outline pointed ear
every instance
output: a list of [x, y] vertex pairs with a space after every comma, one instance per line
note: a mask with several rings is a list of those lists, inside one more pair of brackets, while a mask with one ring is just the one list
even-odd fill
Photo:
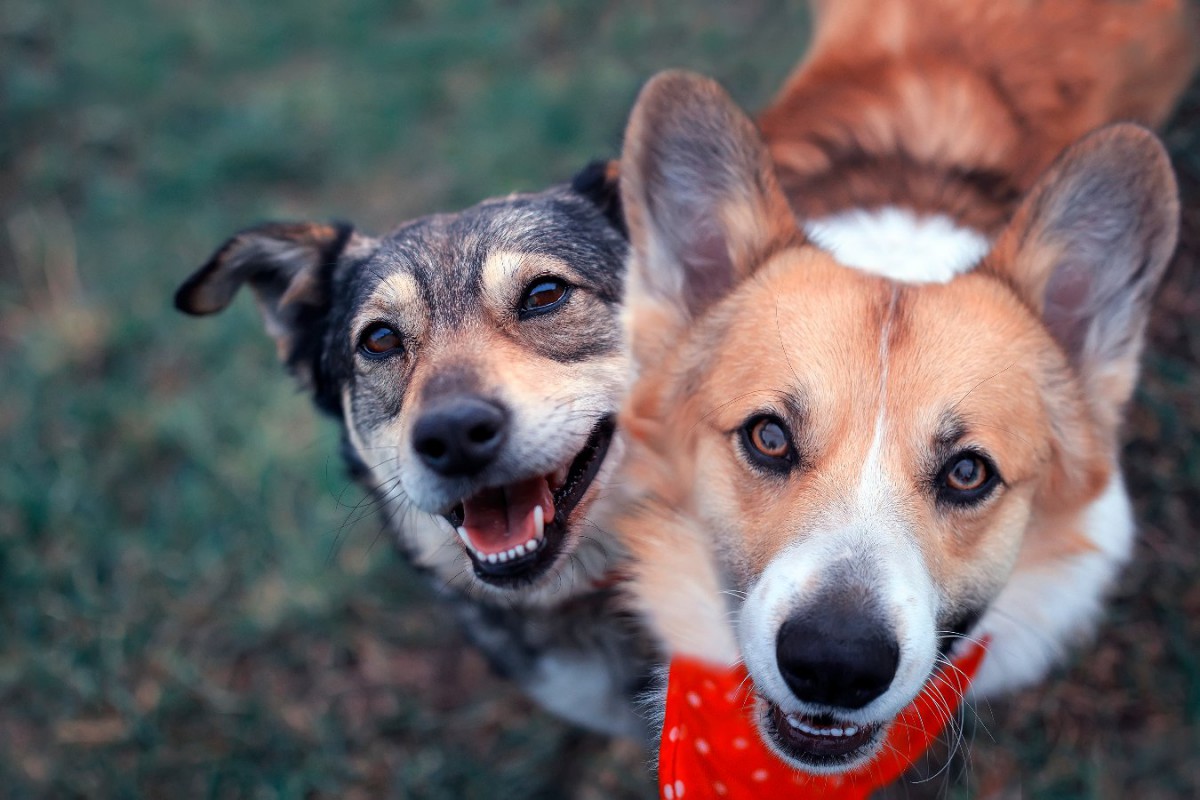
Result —
[[572, 190], [591, 201], [622, 236], [629, 238], [621, 203], [619, 183], [619, 162], [614, 160], [597, 160], [590, 163], [574, 176], [571, 183]]
[[312, 386], [319, 339], [323, 334], [330, 302], [328, 281], [341, 256], [358, 251], [365, 254], [375, 247], [375, 241], [357, 234], [348, 224], [295, 223], [269, 223], [242, 231], [225, 242], [206, 263], [185, 281], [175, 295], [175, 308], [192, 315], [208, 315], [224, 310], [243, 284], [248, 284], [254, 293], [268, 332], [275, 338], [280, 358], [304, 384]]
[[1084, 381], [1090, 398], [1101, 403], [1097, 409], [1114, 424], [1119, 410], [1132, 394], [1152, 294], [1160, 281], [1175, 248], [1179, 219], [1178, 191], [1168, 156], [1154, 134], [1134, 124], [1118, 124], [1099, 130], [1067, 149], [1028, 195], [989, 258], [993, 270], [1004, 275], [1035, 309]]
[[775, 251], [802, 238], [799, 229], [778, 183], [767, 150], [752, 122], [714, 81], [692, 73], [673, 71], [659, 74], [644, 87], [635, 105], [626, 132], [620, 168], [621, 196], [634, 255], [630, 268], [628, 297], [635, 303], [650, 301], [668, 309], [682, 322], [701, 313], [724, 296]]

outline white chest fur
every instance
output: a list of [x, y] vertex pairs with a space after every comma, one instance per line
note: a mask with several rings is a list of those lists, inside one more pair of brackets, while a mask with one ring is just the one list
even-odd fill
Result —
[[989, 250], [989, 239], [977, 231], [960, 226], [942, 214], [918, 215], [907, 209], [889, 206], [872, 210], [852, 210], [805, 222], [805, 231], [813, 242], [832, 253], [841, 264], [894, 280], [912, 283], [944, 283], [974, 267]]

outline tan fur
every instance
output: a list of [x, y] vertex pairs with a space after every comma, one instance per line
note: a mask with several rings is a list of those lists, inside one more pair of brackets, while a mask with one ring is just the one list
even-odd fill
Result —
[[[1196, 64], [1196, 13], [1186, 0], [1077, 0], [1039, 3], [986, 0], [832, 0], [814, 3], [818, 28], [807, 57], [759, 120], [784, 185], [802, 218], [811, 218], [841, 207], [903, 201], [918, 210], [948, 212], [962, 222], [995, 233], [1016, 203], [1064, 147], [1098, 126], [1123, 119], [1158, 126], [1172, 109]], [[854, 165], [873, 158], [893, 158], [894, 182], [884, 183]]]
[[[631, 116], [621, 170], [633, 250], [628, 317], [638, 376], [622, 419], [630, 444], [623, 516], [616, 523], [634, 557], [630, 592], [672, 651], [728, 661], [730, 642], [747, 653], [745, 606], [719, 598], [754, 594], [778, 565], [829, 555], [818, 544], [833, 541], [838, 563], [860, 563], [863, 586], [888, 603], [888, 619], [927, 628], [924, 639], [901, 630], [901, 648], [933, 663], [937, 625], [955, 624], [958, 614], [984, 613], [1016, 576], [1086, 574], [1093, 557], [1119, 558], [1123, 544], [1096, 528], [1095, 509], [1123, 509], [1117, 455], [1118, 422], [1133, 390], [1148, 299], [1173, 250], [1179, 208], [1169, 162], [1152, 134], [1134, 125], [1114, 125], [1058, 153], [1093, 127], [1129, 116], [1156, 123], [1168, 112], [1191, 69], [1190, 11], [1179, 3], [853, 2], [818, 4], [820, 23], [812, 55], [761, 119], [765, 143], [715, 84], [700, 77], [666, 73], [647, 85]], [[840, 266], [831, 255], [805, 242], [779, 188], [798, 218], [887, 204], [948, 215], [997, 242], [983, 265], [946, 283], [902, 284]], [[1001, 477], [996, 489], [974, 505], [946, 502], [936, 477], [963, 452], [985, 453]], [[783, 421], [798, 462], [783, 474], [763, 470], [747, 453], [740, 432], [763, 413]], [[911, 593], [932, 592], [927, 608], [895, 588], [900, 577], [875, 568], [896, 547], [920, 555]], [[1107, 572], [1098, 570], [1072, 623], [1089, 627]], [[760, 660], [776, 646], [769, 634], [758, 642], [760, 664], [747, 663], [752, 678], [782, 685], [777, 671]], [[812, 575], [794, 585], [794, 600], [757, 617], [774, 625], [811, 590]], [[1062, 642], [1037, 642], [1039, 670]], [[1023, 613], [1054, 615], [1059, 609], [1022, 608]]]

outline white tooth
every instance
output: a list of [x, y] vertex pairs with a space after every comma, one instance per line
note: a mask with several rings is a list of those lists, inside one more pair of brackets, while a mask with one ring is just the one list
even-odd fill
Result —
[[565, 483], [569, 470], [569, 465], [564, 465], [555, 472], [552, 477], [553, 483], [555, 487], [560, 487]]
[[840, 728], [832, 728], [829, 732], [832, 736], [839, 737], [843, 736], [843, 730]]
[[464, 545], [471, 549], [474, 549], [467, 533], [465, 527], [459, 526], [456, 531], [460, 539]]
[[788, 716], [786, 719], [790, 727], [799, 729], [803, 729], [803, 723], [798, 719]]
[[537, 549], [540, 543], [540, 540], [535, 538], [531, 538], [524, 546], [527, 552], [532, 552]]
[[539, 539], [543, 537], [544, 533], [544, 512], [542, 507], [539, 503], [535, 508], [533, 513], [535, 526], [534, 525], [535, 534], [535, 538]]
[[494, 564], [499, 562], [499, 558], [497, 554], [491, 554], [486, 557], [487, 562]]
[[504, 551], [498, 554], [499, 561], [502, 563], [508, 561], [510, 557], [509, 555], [509, 551]]
[[518, 545], [509, 552], [514, 552], [514, 557], [518, 557], [526, 555], [526, 549], [524, 544]]
[[844, 734], [847, 736], [854, 736], [858, 731], [858, 727], [851, 726], [844, 729]]

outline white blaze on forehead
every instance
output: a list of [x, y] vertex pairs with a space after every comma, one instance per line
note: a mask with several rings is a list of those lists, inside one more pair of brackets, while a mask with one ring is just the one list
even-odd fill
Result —
[[894, 280], [912, 283], [944, 283], [976, 266], [990, 248], [989, 240], [979, 232], [959, 225], [944, 214], [918, 215], [910, 210], [890, 206], [872, 210], [856, 209], [805, 222], [805, 232], [812, 241], [831, 252], [841, 264]]
[[892, 291], [888, 309], [881, 326], [878, 353], [880, 374], [877, 401], [877, 407], [871, 444], [863, 463], [858, 490], [858, 515], [868, 519], [874, 518], [880, 509], [889, 505], [889, 488], [884, 466], [883, 450], [887, 426], [886, 409], [889, 373], [890, 338], [898, 292]]

